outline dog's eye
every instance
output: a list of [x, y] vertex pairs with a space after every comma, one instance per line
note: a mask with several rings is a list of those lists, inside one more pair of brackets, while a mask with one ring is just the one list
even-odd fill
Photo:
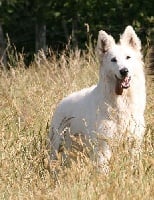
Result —
[[116, 56], [115, 58], [114, 56], [111, 60], [111, 62], [117, 62]]
[[126, 56], [126, 59], [130, 59], [131, 57], [130, 56]]

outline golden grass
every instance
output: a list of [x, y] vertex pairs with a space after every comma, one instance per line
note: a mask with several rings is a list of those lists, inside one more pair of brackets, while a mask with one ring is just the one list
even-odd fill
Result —
[[130, 168], [130, 158], [127, 152], [121, 147], [114, 152], [116, 152], [112, 159], [111, 166], [112, 171], [109, 175], [105, 176], [97, 171], [92, 162], [83, 155], [78, 161], [72, 161], [71, 167], [57, 166], [57, 170], [47, 168], [48, 151], [46, 147], [46, 140], [51, 117], [57, 104], [63, 97], [72, 92], [96, 83], [98, 76], [98, 63], [92, 51], [86, 54], [76, 50], [76, 53], [71, 52], [68, 54], [63, 53], [58, 60], [55, 55], [51, 56], [50, 60], [45, 60], [43, 52], [41, 52], [29, 69], [25, 69], [21, 60], [18, 61], [16, 68], [11, 68], [10, 71], [0, 71], [0, 122], [1, 130], [0, 137], [1, 141], [0, 150], [1, 158], [0, 199], [41, 199], [69, 200], [84, 199], [82, 200], [124, 199], [150, 200], [154, 199], [154, 173], [153, 142], [154, 104], [153, 83], [150, 76], [147, 76], [147, 91], [148, 95], [147, 100], [146, 119], [147, 127], [143, 147], [143, 155], [138, 165], [138, 173], [134, 173]]

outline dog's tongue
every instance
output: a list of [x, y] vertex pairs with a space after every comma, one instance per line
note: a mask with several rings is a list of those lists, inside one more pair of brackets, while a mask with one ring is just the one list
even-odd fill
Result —
[[130, 77], [126, 77], [123, 79], [117, 79], [116, 84], [116, 86], [115, 91], [117, 95], [122, 95], [123, 89], [126, 89], [130, 87], [130, 82], [129, 84], [130, 80]]

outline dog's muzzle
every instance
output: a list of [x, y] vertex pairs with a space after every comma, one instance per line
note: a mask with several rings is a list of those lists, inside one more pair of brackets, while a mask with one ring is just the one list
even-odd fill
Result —
[[127, 68], [123, 68], [119, 71], [122, 77], [124, 77], [128, 76], [128, 72], [129, 72]]
[[115, 91], [117, 95], [122, 95], [123, 89], [126, 89], [130, 87], [130, 82], [131, 78], [132, 77], [128, 76], [128, 70], [127, 68], [123, 68], [118, 72], [120, 72], [121, 78], [118, 78], [117, 75], [115, 75], [116, 79], [116, 84]]

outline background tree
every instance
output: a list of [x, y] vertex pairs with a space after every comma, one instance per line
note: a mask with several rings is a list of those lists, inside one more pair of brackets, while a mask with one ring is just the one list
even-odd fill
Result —
[[[47, 50], [45, 48], [50, 47], [54, 50], [63, 50], [68, 42], [71, 48], [85, 48], [85, 44], [87, 40], [87, 36], [85, 23], [89, 24], [90, 30], [89, 34], [91, 35], [92, 41], [97, 38], [98, 30], [103, 29], [112, 34], [116, 39], [119, 33], [129, 24], [133, 25], [145, 45], [148, 34], [154, 24], [154, 18], [153, 13], [154, 1], [152, 0], [147, 1], [125, 0], [75, 0], [43, 0], [45, 1], [39, 0], [0, 0], [0, 26], [3, 33], [2, 36], [8, 34], [12, 43], [14, 43], [18, 51], [24, 51], [29, 59], [30, 61], [34, 53], [41, 49]], [[1, 35], [0, 41], [4, 40]]]

